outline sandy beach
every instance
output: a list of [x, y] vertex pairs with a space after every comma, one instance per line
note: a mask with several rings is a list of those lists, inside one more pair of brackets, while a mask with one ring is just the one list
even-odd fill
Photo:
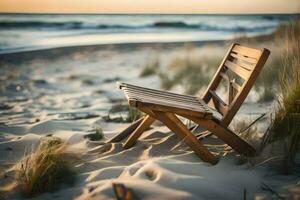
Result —
[[[213, 166], [202, 161], [185, 144], [177, 145], [179, 141], [173, 133], [159, 123], [155, 123], [150, 130], [146, 131], [136, 145], [132, 148], [124, 150], [121, 143], [104, 143], [129, 125], [126, 119], [128, 108], [123, 94], [116, 86], [117, 80], [157, 89], [161, 89], [161, 81], [158, 75], [140, 76], [142, 69], [150, 61], [158, 58], [162, 71], [167, 69], [170, 62], [180, 55], [193, 55], [200, 60], [216, 58], [219, 63], [231, 42], [218, 42], [154, 44], [128, 44], [59, 48], [11, 54], [0, 55], [0, 84], [0, 138], [1, 182], [2, 189], [0, 199], [20, 199], [24, 198], [17, 188], [7, 193], [8, 188], [13, 188], [9, 174], [13, 174], [15, 163], [19, 162], [28, 150], [35, 149], [42, 137], [59, 137], [68, 144], [68, 150], [76, 153], [79, 158], [74, 166], [77, 175], [74, 185], [63, 187], [57, 191], [36, 196], [31, 199], [115, 199], [112, 183], [121, 183], [131, 189], [135, 199], [245, 199], [275, 199], [281, 197], [288, 199], [300, 199], [299, 184], [299, 174], [283, 175], [266, 161], [264, 156], [271, 148], [266, 148], [262, 156], [246, 161], [215, 137], [205, 138], [202, 142], [220, 158], [219, 163]], [[274, 101], [258, 101], [259, 92], [253, 89], [234, 120], [246, 120], [251, 122], [264, 113], [268, 113], [274, 106]], [[256, 124], [258, 136], [262, 137], [270, 123], [266, 116]], [[84, 136], [101, 130], [105, 138], [99, 141], [91, 141]], [[176, 84], [170, 91], [184, 93], [186, 88]], [[274, 43], [261, 43], [254, 46], [259, 48], [263, 46], [274, 50]], [[253, 144], [258, 148], [260, 143]]]

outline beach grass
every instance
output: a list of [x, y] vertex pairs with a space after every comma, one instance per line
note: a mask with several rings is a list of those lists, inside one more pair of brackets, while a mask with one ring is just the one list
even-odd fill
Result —
[[59, 189], [60, 186], [64, 184], [73, 184], [75, 180], [75, 173], [72, 168], [71, 161], [71, 154], [67, 153], [67, 145], [65, 144], [59, 139], [51, 137], [45, 137], [40, 143], [36, 150], [32, 150], [28, 155], [25, 155], [18, 165], [17, 182], [26, 197], [31, 197], [41, 193], [53, 191]]
[[[285, 24], [278, 27], [275, 32], [268, 36], [261, 36], [248, 39], [254, 44], [258, 45], [262, 42], [269, 45], [271, 50], [271, 55], [261, 72], [255, 84], [255, 90], [260, 93], [260, 97], [259, 101], [264, 102], [271, 101], [278, 98], [278, 93], [280, 90], [280, 83], [277, 81], [280, 80], [281, 74], [284, 74], [286, 69], [285, 65], [291, 65], [291, 63], [286, 63], [292, 61], [295, 54], [291, 48], [297, 48], [298, 41], [300, 32], [299, 24], [299, 20], [298, 20]], [[287, 47], [287, 43], [293, 44], [292, 40], [294, 40], [296, 46], [292, 47]]]
[[157, 72], [160, 66], [160, 62], [158, 54], [153, 54], [149, 59], [148, 58], [144, 67], [143, 67], [141, 72], [140, 73], [139, 77], [147, 77], [153, 75], [155, 75]]
[[97, 126], [96, 128], [95, 126], [95, 133], [88, 134], [83, 137], [86, 138], [87, 138], [92, 141], [99, 141], [103, 139], [104, 139], [104, 135], [103, 131], [101, 127]]
[[141, 118], [142, 116], [143, 118], [143, 113], [136, 108], [132, 107], [129, 106], [129, 109], [125, 120], [126, 122], [130, 122], [130, 123], [135, 121]]
[[[261, 139], [260, 134], [257, 127], [255, 123], [256, 119], [255, 121], [251, 121], [243, 118], [241, 119], [234, 120], [231, 126], [232, 130], [240, 137], [256, 149], [259, 147]], [[241, 165], [247, 163], [254, 166], [256, 163], [256, 158], [246, 156], [242, 155], [237, 155], [236, 158], [237, 158], [236, 163], [237, 165]]]
[[[126, 123], [130, 123], [135, 121], [139, 119], [143, 116], [143, 113], [139, 110], [135, 108], [128, 105], [126, 101], [121, 101], [114, 105], [109, 111], [108, 115], [104, 117], [103, 117], [106, 122], [113, 122]], [[116, 115], [117, 113], [117, 117]]]
[[[278, 90], [278, 78], [283, 71], [283, 67], [281, 57], [283, 50], [284, 49], [275, 49], [271, 47], [271, 55], [263, 68], [254, 85], [254, 89], [259, 93], [259, 102], [268, 102], [272, 101], [277, 98], [276, 94]], [[279, 34], [275, 32], [273, 36], [272, 35], [274, 44], [278, 43], [282, 43], [280, 41], [276, 41], [275, 38]]]
[[235, 133], [236, 133], [246, 141], [250, 143], [252, 143], [258, 139], [258, 131], [256, 126], [255, 125], [251, 126], [251, 122], [246, 120], [236, 120], [233, 124], [233, 128]]
[[162, 89], [168, 90], [172, 89], [174, 86], [178, 86], [182, 87], [185, 94], [191, 94], [191, 95], [195, 94], [204, 87], [206, 87], [210, 80], [213, 73], [218, 66], [222, 59], [217, 56], [202, 56], [197, 52], [197, 48], [193, 46], [183, 47], [181, 54], [175, 56], [171, 59], [167, 65], [165, 70], [161, 70], [158, 75], [159, 75]]
[[283, 42], [284, 51], [281, 57], [282, 60], [283, 70], [279, 78], [279, 88], [280, 94], [278, 98], [277, 103], [269, 132], [270, 136], [269, 142], [282, 141], [286, 141], [287, 143], [286, 148], [287, 146], [286, 152], [284, 157], [284, 161], [287, 170], [291, 169], [294, 165], [295, 157], [299, 149], [300, 143], [300, 23], [299, 21], [286, 27], [285, 34], [285, 38]]

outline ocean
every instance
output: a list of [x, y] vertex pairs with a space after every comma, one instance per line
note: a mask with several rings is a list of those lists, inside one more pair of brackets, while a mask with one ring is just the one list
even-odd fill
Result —
[[115, 14], [0, 14], [0, 54], [23, 51], [69, 46], [127, 43], [175, 42], [210, 41], [231, 39], [238, 36], [251, 36], [272, 33], [280, 24], [287, 23], [297, 17], [296, 15], [157, 15]]

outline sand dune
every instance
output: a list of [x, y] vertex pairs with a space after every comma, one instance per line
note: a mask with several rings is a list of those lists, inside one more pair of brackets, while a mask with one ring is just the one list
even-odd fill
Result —
[[[106, 139], [111, 137], [129, 124], [116, 122], [123, 115], [124, 111], [110, 112], [112, 108], [120, 104], [124, 99], [121, 92], [116, 89], [115, 80], [123, 80], [146, 86], [159, 88], [159, 82], [157, 76], [152, 76], [144, 78], [139, 77], [139, 68], [145, 64], [149, 56], [156, 46], [143, 46], [133, 48], [129, 47], [119, 49], [112, 47], [75, 49], [66, 51], [62, 50], [52, 50], [42, 53], [36, 52], [23, 55], [24, 60], [20, 63], [3, 63], [1, 82], [0, 127], [0, 156], [2, 172], [11, 173], [12, 168], [23, 156], [26, 150], [35, 149], [40, 139], [46, 136], [58, 137], [69, 143], [69, 150], [76, 152], [80, 158], [75, 167], [77, 174], [77, 180], [73, 186], [66, 186], [55, 192], [42, 194], [32, 199], [115, 199], [112, 187], [112, 183], [122, 183], [133, 191], [134, 197], [140, 199], [242, 199], [245, 191], [249, 200], [257, 196], [272, 198], [272, 192], [264, 190], [261, 184], [266, 183], [279, 192], [286, 192], [291, 184], [295, 185], [299, 181], [297, 176], [282, 176], [266, 166], [254, 167], [249, 163], [241, 164], [239, 157], [233, 152], [224, 155], [224, 144], [213, 137], [203, 141], [214, 153], [219, 154], [220, 160], [218, 164], [214, 166], [202, 161], [185, 145], [175, 146], [179, 141], [166, 127], [158, 125], [144, 133], [140, 141], [132, 148], [124, 150], [121, 143], [106, 144], [102, 141], [89, 141], [85, 135], [96, 131], [100, 126]], [[269, 109], [271, 104], [254, 104], [248, 101], [241, 109], [237, 116], [247, 117], [252, 119]], [[165, 63], [176, 54], [177, 49], [158, 49], [161, 54], [161, 62]], [[213, 46], [198, 48], [200, 56], [205, 56], [204, 52], [216, 52], [223, 55], [223, 47]], [[24, 199], [20, 192], [15, 192], [8, 197], [12, 199]], [[259, 126], [260, 131], [266, 127], [265, 120]], [[8, 181], [1, 175], [0, 185]], [[112, 119], [105, 120], [109, 112]], [[173, 88], [179, 92], [181, 88]]]
[[[91, 143], [78, 134], [69, 135], [67, 138], [65, 133], [55, 135], [64, 139], [70, 144], [69, 148], [82, 154], [81, 160], [75, 168], [78, 173], [78, 179], [74, 186], [65, 188], [53, 193], [46, 193], [36, 198], [39, 199], [69, 199], [73, 198], [78, 199], [115, 199], [112, 187], [112, 183], [121, 183], [132, 190], [135, 198], [140, 199], [242, 199], [245, 190], [249, 199], [253, 199], [256, 196], [267, 196], [268, 192], [262, 190], [261, 185], [262, 182], [268, 182], [279, 177], [267, 176], [269, 170], [265, 167], [252, 167], [249, 163], [238, 165], [238, 159], [235, 153], [231, 153], [224, 157], [220, 157], [220, 161], [217, 165], [213, 166], [202, 161], [184, 145], [182, 145], [174, 150], [170, 150], [179, 142], [173, 133], [169, 132], [165, 127], [156, 127], [145, 133], [139, 142], [132, 149], [124, 150], [121, 143], [115, 143], [109, 144]], [[14, 162], [21, 158], [26, 147], [36, 145], [41, 137], [34, 134], [28, 134], [22, 138], [1, 143], [1, 160], [9, 158], [9, 161]], [[4, 153], [8, 147], [12, 148], [8, 158]], [[207, 140], [205, 142], [208, 146], [213, 141]], [[285, 181], [288, 183], [292, 180]]]

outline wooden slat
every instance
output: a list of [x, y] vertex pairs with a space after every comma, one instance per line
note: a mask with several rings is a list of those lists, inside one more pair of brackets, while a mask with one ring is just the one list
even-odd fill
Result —
[[232, 102], [234, 98], [234, 93], [233, 89], [234, 89], [232, 85], [233, 85], [234, 82], [230, 82], [229, 86], [228, 97], [228, 104], [230, 105]]
[[[238, 83], [234, 82], [230, 82], [230, 83], [232, 86], [237, 92], [241, 90], [241, 87]], [[224, 80], [229, 81], [229, 78], [227, 74], [222, 72], [221, 71], [220, 75]]]
[[186, 102], [182, 102], [168, 101], [157, 98], [145, 97], [140, 96], [137, 98], [131, 97], [127, 100], [133, 100], [141, 102], [146, 102], [155, 104], [160, 105], [166, 105], [174, 107], [182, 108], [192, 110], [199, 112], [207, 112], [208, 108], [207, 106], [203, 106], [199, 104], [193, 103], [193, 104]]
[[139, 99], [145, 99], [148, 101], [158, 101], [173, 104], [182, 104], [186, 105], [190, 107], [196, 107], [203, 106], [201, 107], [205, 106], [196, 98], [192, 100], [184, 100], [175, 98], [171, 98], [168, 96], [157, 95], [149, 93], [142, 93], [135, 91], [130, 91], [126, 89], [124, 89], [125, 94], [128, 99], [132, 98]]
[[190, 147], [196, 154], [198, 156], [203, 160], [212, 164], [216, 164], [219, 160], [211, 153], [210, 153], [208, 149], [202, 144], [198, 140], [187, 128], [175, 115], [171, 113], [159, 112], [154, 112], [157, 119], [159, 120], [163, 123], [180, 138]]
[[130, 97], [130, 95], [135, 96], [140, 96], [156, 98], [160, 98], [164, 100], [174, 101], [190, 103], [198, 103], [197, 99], [196, 98], [192, 99], [177, 98], [177, 97], [170, 96], [167, 94], [157, 94], [149, 92], [145, 92], [133, 90], [128, 88], [124, 88], [123, 90], [126, 94], [127, 92]]
[[143, 121], [141, 123], [130, 136], [126, 141], [123, 146], [123, 148], [127, 149], [133, 146], [138, 138], [140, 137], [145, 130], [151, 126], [151, 124], [156, 120], [148, 115], [143, 119]]
[[246, 57], [242, 55], [234, 53], [230, 53], [230, 56], [234, 58], [239, 59], [252, 64], [256, 64], [257, 63], [257, 59], [253, 58]]
[[244, 62], [242, 62], [239, 60], [233, 60], [235, 61], [232, 61], [241, 67], [247, 70], [248, 71], [252, 71], [253, 70], [255, 66], [252, 65]]
[[235, 82], [231, 82], [231, 86], [238, 92], [240, 92], [242, 87], [238, 84]]
[[242, 89], [241, 90], [236, 96], [232, 103], [229, 107], [228, 111], [224, 117], [223, 118], [222, 122], [221, 122], [224, 127], [227, 127], [230, 123], [244, 101], [253, 85], [261, 70], [269, 56], [270, 52], [268, 49], [264, 49], [262, 54], [261, 55], [257, 64], [251, 75], [247, 81], [243, 83]]
[[219, 102], [212, 98], [211, 101], [213, 104], [213, 106], [217, 112], [223, 116], [225, 115], [228, 109], [228, 107], [223, 105]]
[[180, 101], [176, 101], [168, 100], [157, 97], [157, 98], [155, 97], [139, 95], [135, 95], [129, 94], [128, 97], [129, 95], [128, 99], [135, 99], [139, 101], [156, 102], [160, 102], [168, 104], [168, 103], [174, 105], [185, 105], [192, 108], [194, 107], [197, 108], [202, 106], [198, 103], [194, 102]]
[[229, 82], [230, 81], [228, 75], [226, 73], [220, 72], [219, 74], [224, 80]]
[[236, 74], [245, 80], [247, 80], [249, 77], [251, 73], [252, 72], [250, 72], [247, 70], [238, 65], [237, 64], [227, 60], [224, 65], [225, 66], [227, 67]]
[[223, 67], [225, 62], [228, 58], [231, 51], [237, 44], [232, 44], [228, 50], [219, 67], [213, 78], [210, 83], [205, 92], [202, 98], [204, 101], [204, 102], [208, 103], [210, 99], [209, 89], [210, 90], [216, 90], [216, 89], [220, 83], [222, 79], [219, 74], [224, 71], [224, 67]]
[[134, 85], [122, 83], [118, 83], [120, 88], [121, 89], [126, 88], [138, 90], [142, 91], [149, 92], [156, 94], [166, 94], [170, 96], [180, 97], [188, 99], [193, 99], [196, 97], [191, 95], [186, 95], [174, 93], [166, 91], [152, 89], [144, 87], [142, 87]]
[[224, 115], [227, 111], [228, 107], [226, 103], [213, 91], [209, 91], [209, 94], [210, 92], [212, 99], [211, 97], [214, 106], [217, 111], [222, 115]]
[[259, 50], [255, 49], [242, 46], [238, 45], [235, 45], [233, 49], [231, 50], [234, 52], [240, 54], [244, 56], [253, 58], [258, 59], [261, 55], [262, 52]]
[[151, 99], [141, 98], [136, 101], [143, 103], [148, 103], [157, 105], [173, 107], [175, 108], [189, 110], [198, 112], [203, 113], [209, 112], [203, 107], [198, 105], [199, 106], [193, 106], [186, 104], [182, 103], [170, 102], [162, 101], [158, 99]]
[[192, 101], [186, 100], [171, 99], [166, 97], [158, 96], [149, 94], [145, 94], [137, 93], [134, 91], [125, 91], [125, 93], [128, 98], [129, 99], [133, 99], [151, 101], [149, 102], [153, 101], [156, 102], [156, 101], [173, 104], [184, 105], [188, 106], [189, 107], [196, 107], [194, 108], [201, 107], [205, 108], [207, 107], [205, 103], [201, 103], [201, 101], [196, 99]]
[[138, 120], [134, 122], [126, 128], [121, 132], [110, 139], [105, 143], [112, 143], [119, 142], [129, 136], [139, 125], [143, 120], [145, 118], [142, 118], [138, 119]]
[[229, 129], [222, 126], [218, 123], [213, 121], [214, 120], [203, 120], [203, 119], [190, 116], [183, 116], [193, 121], [198, 124], [202, 127], [208, 130], [218, 137], [238, 152], [246, 156], [255, 156], [256, 152], [256, 150], [246, 142], [230, 130]]
[[162, 106], [177, 107], [180, 109], [191, 110], [198, 112], [198, 117], [200, 112], [202, 113], [206, 113], [205, 116], [206, 114], [211, 112], [210, 111], [209, 107], [205, 104], [203, 100], [196, 97], [185, 99], [180, 97], [185, 96], [186, 95], [180, 95], [178, 99], [178, 95], [174, 95], [174, 93], [171, 93], [172, 95], [169, 96], [170, 93], [167, 92], [152, 93], [153, 90], [142, 90], [145, 88], [137, 87], [136, 86], [137, 90], [133, 87], [129, 88], [127, 86], [123, 86], [122, 89], [125, 93], [128, 99], [132, 102], [138, 101], [144, 103], [160, 105]]
[[209, 90], [209, 92], [212, 96], [212, 97], [222, 104], [222, 105], [226, 106], [227, 104], [217, 95], [215, 91]]
[[196, 99], [193, 101], [184, 100], [172, 99], [165, 97], [148, 94], [144, 94], [133, 91], [125, 91], [125, 93], [128, 97], [128, 99], [136, 99], [141, 100], [143, 99], [151, 101], [158, 101], [175, 104], [177, 103], [179, 104], [183, 104], [191, 106], [202, 106]]
[[129, 105], [137, 107], [139, 109], [145, 107], [149, 109], [157, 111], [170, 112], [178, 114], [183, 114], [200, 117], [208, 119], [211, 119], [213, 114], [210, 112], [202, 110], [203, 111], [198, 111], [195, 109], [187, 108], [183, 108], [176, 106], [168, 104], [163, 104], [156, 102], [141, 102], [134, 100], [129, 100]]
[[170, 102], [164, 101], [157, 99], [144, 98], [140, 98], [138, 99], [128, 99], [130, 100], [128, 101], [133, 100], [143, 103], [149, 103], [157, 105], [165, 106], [174, 107], [181, 109], [189, 110], [202, 113], [208, 112], [205, 108], [199, 105], [191, 105], [182, 103], [174, 102]]

